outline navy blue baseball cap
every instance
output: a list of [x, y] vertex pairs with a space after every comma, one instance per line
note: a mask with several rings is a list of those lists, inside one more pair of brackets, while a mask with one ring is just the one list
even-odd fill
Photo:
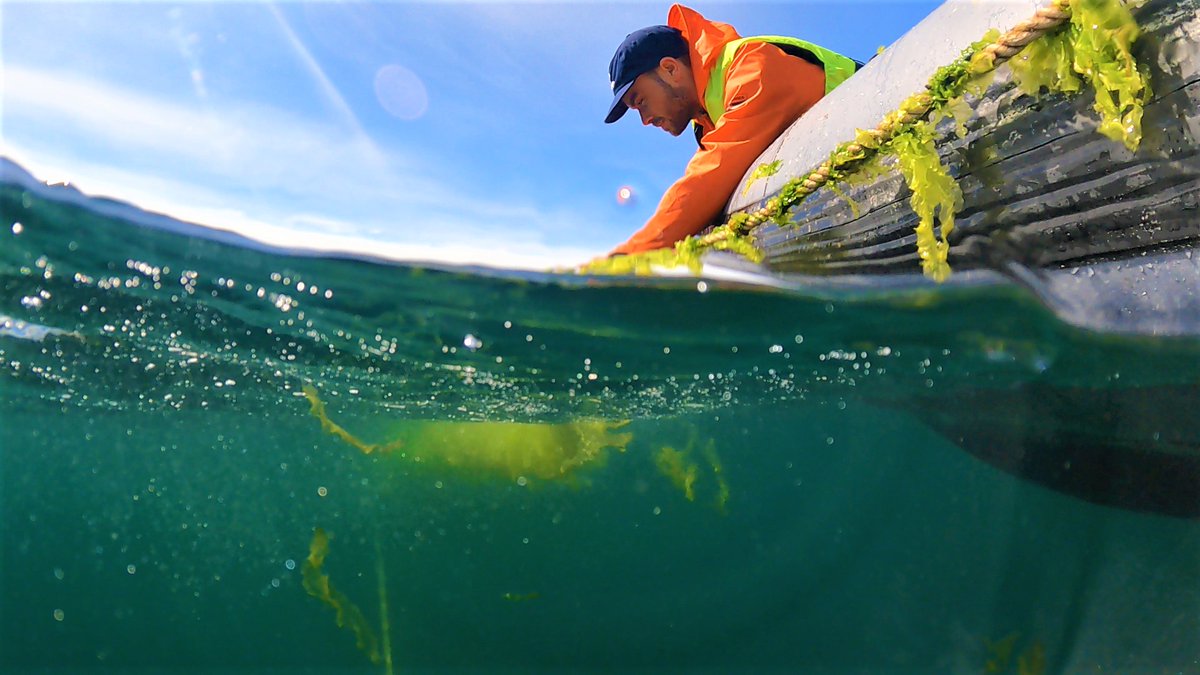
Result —
[[629, 34], [618, 48], [609, 66], [610, 84], [615, 95], [604, 123], [613, 123], [622, 117], [628, 109], [621, 99], [639, 76], [656, 68], [664, 57], [678, 58], [687, 54], [687, 44], [679, 30], [668, 26], [660, 25], [644, 28]]

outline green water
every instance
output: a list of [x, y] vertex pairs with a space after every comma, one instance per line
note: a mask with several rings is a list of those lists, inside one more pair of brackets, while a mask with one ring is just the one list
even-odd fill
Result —
[[[292, 256], [147, 228], [4, 185], [0, 238], [0, 515], [0, 670], [7, 673], [244, 672], [381, 673], [301, 584], [301, 571], [317, 526], [332, 536], [324, 572], [379, 631], [382, 561], [395, 672], [1019, 672], [1018, 659], [1044, 653], [1042, 672], [1200, 672], [1200, 531], [1194, 487], [1200, 458], [1200, 340], [1095, 335], [1066, 326], [1028, 296], [1008, 286], [954, 285], [888, 291], [831, 286], [791, 293], [696, 280], [606, 281], [543, 275], [440, 271], [346, 259]], [[366, 455], [323, 430], [300, 391], [315, 385], [335, 422], [370, 443], [386, 442], [408, 423], [494, 421], [557, 424], [585, 419], [628, 420], [629, 445], [557, 482], [416, 462], [401, 452]], [[692, 502], [655, 465], [662, 447], [692, 450], [700, 469]], [[1100, 479], [1072, 482], [1089, 456], [1115, 457]], [[717, 475], [700, 451], [711, 442], [730, 496], [720, 509]], [[1123, 468], [1160, 467], [1131, 488]], [[1010, 650], [988, 646], [1015, 634]]]

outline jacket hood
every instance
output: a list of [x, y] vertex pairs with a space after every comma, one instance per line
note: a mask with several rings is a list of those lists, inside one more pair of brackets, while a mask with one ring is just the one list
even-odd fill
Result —
[[722, 48], [729, 42], [741, 37], [731, 25], [708, 20], [694, 10], [679, 4], [673, 4], [668, 13], [668, 25], [681, 31], [685, 40], [689, 46], [689, 56], [698, 95], [703, 100], [710, 73], [720, 55]]

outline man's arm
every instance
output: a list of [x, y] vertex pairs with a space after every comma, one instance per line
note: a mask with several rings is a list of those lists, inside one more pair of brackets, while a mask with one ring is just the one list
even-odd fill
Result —
[[786, 55], [775, 46], [763, 43], [750, 43], [740, 48], [729, 68], [726, 85], [726, 111], [713, 130], [703, 137], [704, 147], [689, 161], [685, 174], [666, 191], [655, 213], [643, 228], [611, 253], [627, 254], [667, 247], [686, 237], [697, 233], [716, 219], [750, 166], [779, 135], [822, 96], [824, 91], [824, 73], [820, 67], [798, 58]]

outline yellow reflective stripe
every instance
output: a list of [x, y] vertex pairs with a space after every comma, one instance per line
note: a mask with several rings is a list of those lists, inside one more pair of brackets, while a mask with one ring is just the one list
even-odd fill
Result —
[[752, 36], [731, 41], [724, 46], [712, 70], [703, 98], [703, 104], [710, 119], [715, 125], [725, 112], [724, 97], [727, 70], [739, 48], [747, 42], [766, 42], [778, 45], [789, 45], [801, 48], [811, 53], [821, 61], [825, 72], [825, 93], [827, 94], [851, 76], [855, 71], [857, 66], [852, 59], [804, 40], [783, 36]]

